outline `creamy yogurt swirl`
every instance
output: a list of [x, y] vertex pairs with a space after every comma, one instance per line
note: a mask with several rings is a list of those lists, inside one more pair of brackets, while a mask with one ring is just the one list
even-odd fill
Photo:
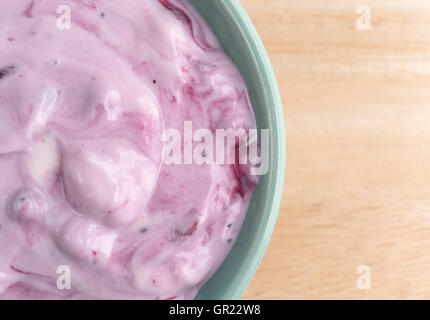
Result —
[[[183, 129], [185, 121], [192, 121], [194, 128], [246, 130], [256, 126], [244, 81], [204, 21], [186, 1], [176, 0], [73, 0], [1, 0], [0, 8], [0, 299], [191, 299], [222, 263], [237, 236], [257, 182], [246, 165], [165, 165], [161, 160], [163, 131], [167, 128]], [[57, 289], [58, 266], [69, 266], [71, 273], [71, 289]], [[58, 8], [61, 4], [70, 7], [70, 29], [58, 28]]]

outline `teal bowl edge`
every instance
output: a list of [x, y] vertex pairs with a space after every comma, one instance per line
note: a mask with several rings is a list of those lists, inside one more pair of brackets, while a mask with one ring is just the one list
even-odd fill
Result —
[[[261, 262], [269, 244], [275, 225], [281, 203], [285, 172], [286, 154], [286, 144], [283, 109], [276, 78], [269, 57], [256, 29], [251, 20], [238, 0], [190, 0], [191, 4], [198, 10], [215, 33], [225, 50], [235, 63], [244, 77], [249, 89], [257, 119], [257, 124], [259, 129], [267, 128], [271, 130], [270, 171], [268, 175], [263, 177], [264, 183], [260, 182], [255, 194], [265, 194], [264, 203], [264, 210], [265, 214], [261, 216], [261, 223], [254, 237], [249, 238], [247, 227], [251, 211], [261, 205], [255, 195], [252, 202], [240, 234], [234, 246], [221, 266], [211, 278], [199, 291], [196, 297], [197, 300], [236, 300], [240, 298], [253, 277]], [[227, 31], [230, 26], [221, 26], [216, 17], [217, 12], [210, 9], [217, 7], [233, 20], [231, 22], [248, 49], [245, 57], [256, 67], [257, 73], [251, 76], [260, 78], [250, 80], [240, 58], [229, 52], [228, 40], [223, 41], [227, 36], [221, 30]], [[263, 111], [255, 105], [256, 96], [263, 100], [265, 107]], [[257, 95], [251, 89], [260, 83], [262, 94]], [[238, 258], [240, 261], [236, 271], [231, 272], [231, 268], [236, 268]], [[248, 254], [242, 254], [244, 247], [247, 247]], [[252, 250], [248, 248], [251, 244]]]

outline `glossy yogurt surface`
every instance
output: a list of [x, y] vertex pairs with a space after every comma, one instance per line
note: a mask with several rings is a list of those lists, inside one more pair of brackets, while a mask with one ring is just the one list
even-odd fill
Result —
[[[243, 79], [204, 21], [185, 0], [60, 0], [0, 0], [0, 299], [191, 299], [222, 263], [237, 237], [258, 179], [251, 176], [247, 165], [165, 164], [162, 160], [162, 134], [168, 127], [183, 131], [185, 121], [192, 121], [193, 129], [255, 129], [255, 121]], [[65, 267], [71, 272], [70, 288], [59, 285]], [[70, 29], [64, 27], [68, 20], [62, 20], [65, 6], [70, 10]]]

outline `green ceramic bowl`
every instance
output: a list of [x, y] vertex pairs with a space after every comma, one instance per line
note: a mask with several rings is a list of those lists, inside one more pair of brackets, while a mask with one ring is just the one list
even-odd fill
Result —
[[227, 258], [217, 272], [199, 292], [196, 299], [218, 300], [223, 299], [239, 299], [255, 273], [267, 247], [275, 224], [280, 204], [284, 179], [285, 161], [285, 140], [284, 121], [281, 101], [274, 73], [267, 54], [255, 28], [238, 0], [190, 0], [211, 27], [227, 53], [238, 67], [246, 82], [252, 100], [259, 129], [271, 129], [270, 166], [269, 173], [261, 178], [260, 182], [252, 201], [239, 237]]

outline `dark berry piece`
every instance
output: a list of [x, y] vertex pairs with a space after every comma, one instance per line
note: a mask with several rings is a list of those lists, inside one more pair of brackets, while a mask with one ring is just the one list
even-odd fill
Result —
[[16, 69], [16, 67], [14, 66], [7, 66], [5, 67], [0, 69], [0, 79], [4, 78], [5, 77], [14, 73]]

